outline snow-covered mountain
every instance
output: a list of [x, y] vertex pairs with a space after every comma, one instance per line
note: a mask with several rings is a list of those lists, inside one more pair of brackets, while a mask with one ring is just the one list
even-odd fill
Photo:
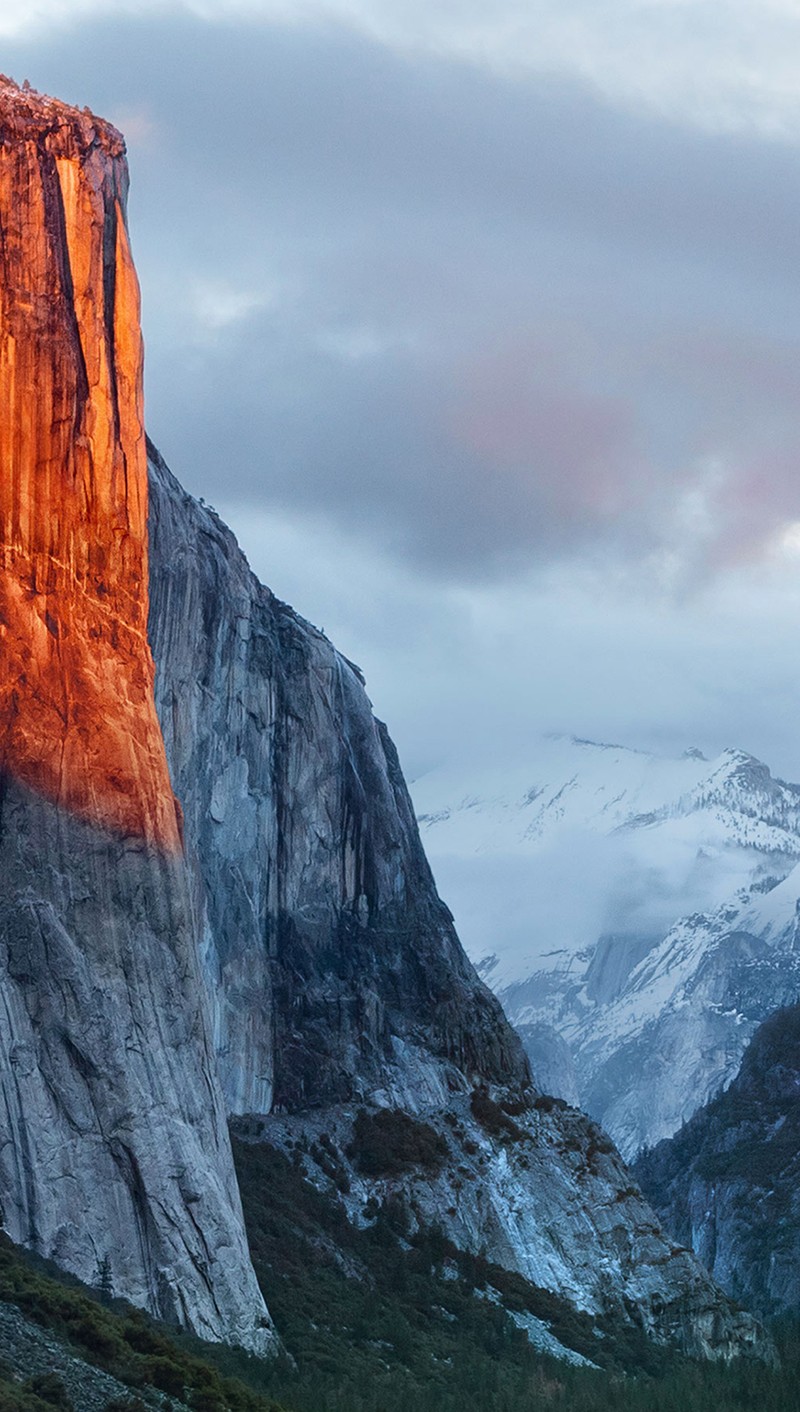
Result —
[[469, 778], [455, 769], [437, 769], [415, 782], [414, 797], [427, 851], [470, 954], [524, 1036], [539, 1084], [582, 1106], [602, 1122], [628, 1157], [670, 1134], [737, 1071], [745, 1046], [757, 1024], [773, 1009], [800, 996], [800, 956], [796, 944], [800, 867], [800, 787], [773, 778], [767, 766], [742, 751], [727, 750], [711, 762], [695, 749], [676, 760], [576, 738], [549, 737], [536, 744], [532, 764]]

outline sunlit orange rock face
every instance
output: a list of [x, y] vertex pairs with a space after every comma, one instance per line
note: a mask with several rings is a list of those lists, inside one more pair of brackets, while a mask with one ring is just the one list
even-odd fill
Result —
[[142, 402], [142, 357], [138, 285], [130, 254], [125, 215], [127, 168], [121, 135], [107, 123], [0, 78], [0, 769], [73, 814], [113, 831], [142, 837], [163, 848], [178, 849], [180, 828], [153, 698], [153, 664], [147, 640], [147, 474]]

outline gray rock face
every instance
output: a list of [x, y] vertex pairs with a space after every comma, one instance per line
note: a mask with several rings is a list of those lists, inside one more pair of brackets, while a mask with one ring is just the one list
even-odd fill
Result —
[[375, 1092], [412, 1108], [477, 1079], [525, 1084], [529, 1076], [521, 1045], [463, 953], [447, 909], [436, 894], [397, 757], [384, 727], [374, 718], [359, 672], [325, 638], [255, 580], [231, 534], [216, 516], [185, 494], [151, 447], [151, 641], [157, 666], [156, 699], [176, 793], [182, 804], [223, 1086], [231, 1113], [291, 1110]]
[[[680, 1129], [706, 1100], [736, 1076], [746, 1046], [760, 1023], [779, 1006], [795, 1001], [800, 991], [800, 957], [786, 937], [773, 946], [755, 932], [742, 929], [742, 914], [723, 908], [716, 917], [694, 916], [675, 927], [651, 965], [642, 964], [637, 975], [644, 1006], [662, 983], [673, 976], [670, 996], [662, 1011], [623, 1039], [609, 1027], [587, 1038], [581, 1056], [582, 1102], [614, 1136], [627, 1161]], [[637, 988], [632, 985], [626, 999], [630, 1003], [637, 999]], [[681, 975], [681, 959], [688, 957], [691, 969]]]
[[[456, 1244], [488, 1254], [589, 1311], [633, 1307], [649, 1334], [710, 1358], [767, 1347], [752, 1322], [734, 1310], [688, 1253], [673, 1248], [637, 1192], [609, 1142], [583, 1115], [541, 1099], [537, 1108], [521, 1043], [461, 950], [449, 913], [436, 894], [393, 746], [371, 710], [359, 671], [337, 654], [325, 638], [255, 581], [232, 536], [213, 513], [187, 497], [151, 447], [151, 638], [156, 664], [156, 700], [176, 791], [181, 801], [222, 1079], [230, 1109], [270, 1142], [326, 1129], [346, 1147], [356, 1101], [425, 1115], [451, 1142], [451, 1159], [435, 1182], [427, 1176], [407, 1194], [425, 1220], [442, 1224]], [[486, 1135], [472, 1114], [469, 1096], [476, 1084], [510, 1104], [520, 1136], [511, 1146]], [[351, 1219], [358, 1220], [370, 1186], [354, 1177]]]
[[554, 1027], [543, 1021], [517, 1025], [517, 1029], [530, 1060], [537, 1087], [543, 1093], [564, 1099], [569, 1105], [577, 1108], [581, 1106], [576, 1069], [573, 1056], [568, 1044]]
[[92, 1285], [105, 1261], [116, 1291], [165, 1320], [187, 1326], [210, 1340], [228, 1339], [266, 1352], [276, 1342], [249, 1261], [195, 950], [184, 860], [151, 850], [142, 840], [105, 834], [5, 779], [0, 805], [0, 1132], [0, 1194], [4, 1228], [13, 1239], [56, 1261]]

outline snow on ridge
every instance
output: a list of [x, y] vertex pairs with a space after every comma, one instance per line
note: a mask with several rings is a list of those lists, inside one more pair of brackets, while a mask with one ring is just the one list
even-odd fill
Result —
[[785, 959], [800, 933], [800, 786], [774, 778], [765, 764], [743, 750], [728, 748], [709, 761], [694, 749], [675, 760], [569, 736], [537, 740], [530, 762], [465, 776], [453, 767], [433, 771], [413, 787], [424, 840], [442, 894], [453, 911], [467, 949], [533, 1047], [549, 1032], [566, 1040], [577, 1077], [582, 1100], [632, 1156], [640, 1143], [665, 1135], [736, 1070], [744, 1044], [760, 1013], [791, 998], [800, 959]]
[[[767, 767], [743, 751], [728, 749], [710, 762], [690, 751], [676, 760], [571, 737], [546, 737], [536, 743], [534, 762], [504, 768], [473, 771], [466, 781], [462, 769], [444, 767], [429, 772], [414, 783], [413, 792], [419, 819], [430, 853], [528, 848], [531, 841], [548, 839], [560, 828], [579, 827], [601, 832], [641, 827], [669, 818], [722, 807], [726, 813], [716, 821], [724, 828], [740, 811], [736, 805], [748, 806], [756, 823], [800, 829], [800, 787], [773, 779]], [[778, 840], [747, 839], [748, 847], [770, 847]], [[753, 791], [759, 794], [760, 809], [752, 810]], [[742, 813], [738, 824], [741, 832], [746, 814]]]
[[[476, 775], [466, 784], [459, 772], [434, 771], [415, 784], [414, 793], [425, 845], [445, 899], [454, 911], [467, 949], [475, 961], [496, 955], [491, 984], [500, 991], [537, 973], [562, 968], [562, 961], [595, 944], [603, 931], [649, 930], [655, 943], [681, 915], [713, 910], [767, 877], [777, 884], [800, 857], [800, 787], [774, 780], [766, 767], [743, 751], [727, 750], [710, 762], [691, 752], [676, 760], [563, 737], [538, 742], [535, 765]], [[558, 906], [558, 898], [574, 887], [583, 889], [585, 907]], [[480, 887], [495, 898], [491, 909], [475, 895], [475, 867], [481, 871]]]

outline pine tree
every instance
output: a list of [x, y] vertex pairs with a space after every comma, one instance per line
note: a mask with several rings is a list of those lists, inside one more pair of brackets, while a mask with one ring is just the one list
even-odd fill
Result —
[[95, 1280], [95, 1286], [103, 1297], [107, 1299], [113, 1299], [114, 1293], [110, 1259], [109, 1255], [107, 1251], [98, 1265]]

